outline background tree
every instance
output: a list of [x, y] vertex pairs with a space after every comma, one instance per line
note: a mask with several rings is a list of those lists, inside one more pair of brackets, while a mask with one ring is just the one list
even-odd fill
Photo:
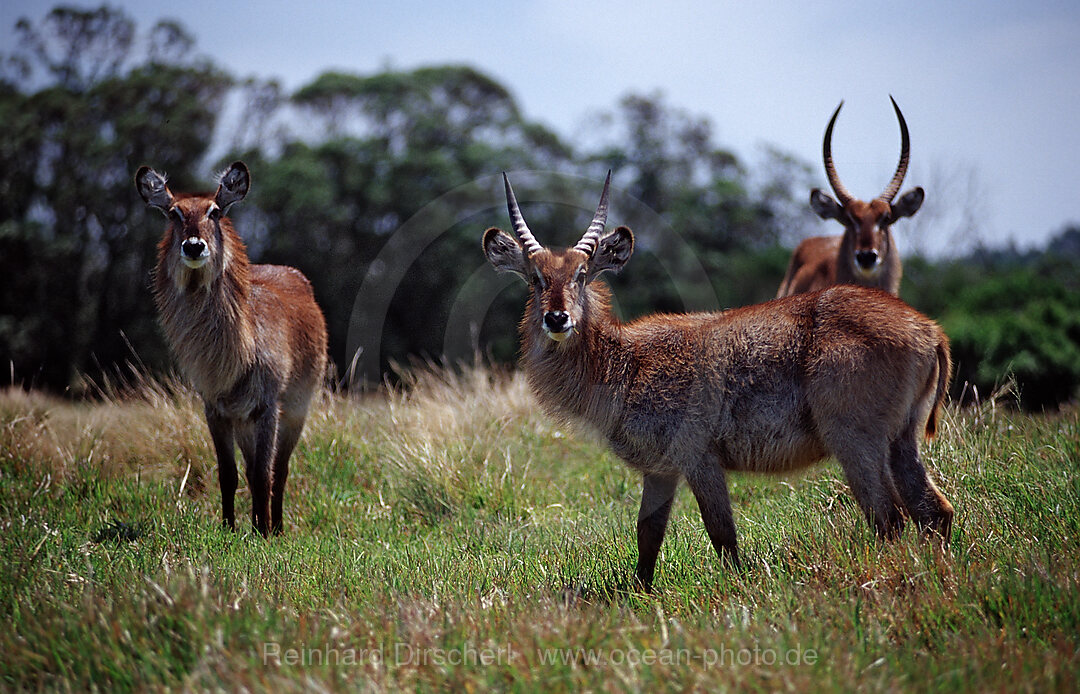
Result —
[[[285, 231], [269, 237], [262, 259], [296, 265], [312, 278], [330, 324], [333, 359], [344, 368], [352, 360], [346, 344], [357, 294], [370, 265], [395, 232], [434, 199], [495, 171], [565, 167], [571, 153], [555, 134], [523, 118], [508, 90], [472, 68], [448, 66], [365, 76], [334, 72], [321, 75], [292, 95], [291, 103], [329, 135], [313, 144], [291, 141], [278, 158], [258, 158], [252, 173], [257, 182], [247, 214], [257, 215], [267, 228]], [[408, 269], [382, 322], [384, 341], [378, 372], [388, 369], [390, 358], [404, 359], [411, 354], [441, 355], [451, 302], [468, 269], [479, 266], [475, 228], [459, 224], [458, 209], [438, 209], [424, 221], [433, 232], [419, 248], [406, 248]], [[470, 197], [458, 190], [458, 204], [480, 204], [487, 191], [473, 190]]]
[[955, 371], [952, 396], [970, 401], [976, 394], [983, 399], [1011, 381], [1015, 386], [1012, 395], [1024, 408], [1035, 410], [1054, 407], [1077, 396], [1080, 386], [1080, 278], [1075, 269], [1080, 266], [1080, 227], [1069, 226], [1050, 240], [1045, 250], [1020, 251], [1014, 247], [995, 249], [977, 247], [966, 256], [930, 263], [920, 258], [905, 264], [905, 278], [900, 297], [938, 317], [951, 340]]
[[[69, 8], [54, 9], [38, 27], [20, 20], [18, 61], [27, 67], [22, 83], [7, 84], [0, 97], [5, 126], [0, 151], [5, 163], [0, 198], [4, 214], [0, 239], [0, 272], [9, 284], [0, 306], [0, 350], [9, 355], [15, 370], [39, 385], [60, 388], [72, 385], [77, 376], [131, 356], [124, 337], [140, 345], [140, 352], [159, 365], [162, 361], [161, 343], [153, 326], [152, 308], [141, 290], [152, 266], [154, 239], [140, 225], [145, 213], [130, 194], [131, 171], [146, 160], [170, 172], [180, 187], [192, 180], [191, 171], [212, 138], [222, 98], [232, 79], [207, 62], [185, 59], [193, 41], [175, 24], [158, 24], [146, 56], [134, 53], [134, 23], [120, 11], [104, 8], [87, 11]], [[185, 61], [168, 64], [154, 61], [156, 55]], [[31, 92], [29, 86], [43, 81], [44, 86]]]
[[[660, 92], [645, 95], [632, 93], [622, 98], [614, 111], [601, 113], [594, 119], [598, 146], [587, 155], [599, 179], [603, 167], [613, 168], [627, 193], [644, 204], [636, 210], [651, 215], [658, 213], [666, 224], [660, 229], [653, 218], [635, 218], [634, 210], [620, 218], [635, 230], [638, 250], [633, 277], [612, 279], [632, 315], [651, 310], [713, 309], [747, 304], [771, 298], [786, 266], [786, 252], [776, 247], [781, 230], [777, 223], [791, 207], [792, 181], [798, 166], [794, 159], [773, 151], [766, 185], [755, 191], [748, 171], [736, 155], [714, 142], [712, 122], [668, 105]], [[677, 281], [703, 272], [707, 280], [676, 286]]]
[[[63, 390], [137, 358], [153, 372], [171, 368], [147, 288], [163, 220], [147, 211], [131, 186], [132, 171], [144, 163], [167, 172], [177, 190], [209, 186], [212, 170], [242, 157], [253, 173], [252, 195], [232, 214], [254, 260], [298, 266], [312, 281], [329, 323], [332, 358], [343, 371], [355, 355], [354, 333], [378, 332], [362, 365], [364, 378], [378, 381], [396, 360], [455, 358], [480, 350], [501, 361], [513, 361], [523, 285], [491, 273], [477, 247], [483, 227], [507, 224], [499, 171], [511, 171], [524, 212], [546, 245], [572, 244], [591, 217], [604, 173], [614, 170], [613, 220], [633, 226], [638, 242], [633, 271], [612, 279], [617, 310], [627, 319], [646, 312], [726, 308], [771, 299], [787, 264], [787, 249], [817, 224], [805, 201], [816, 169], [774, 148], [764, 148], [760, 161], [747, 165], [716, 140], [714, 123], [667, 103], [662, 93], [629, 94], [593, 119], [593, 127], [574, 145], [524, 115], [507, 87], [473, 68], [451, 65], [361, 74], [327, 71], [290, 95], [272, 78], [237, 79], [195, 52], [195, 40], [178, 21], [160, 21], [144, 34], [122, 10], [57, 8], [36, 25], [20, 19], [16, 49], [0, 58], [0, 349], [16, 382]], [[972, 383], [984, 394], [1013, 376], [1025, 407], [1051, 407], [1076, 396], [1080, 383], [1080, 291], [1076, 277], [1080, 231], [1069, 228], [1051, 242], [1052, 252], [978, 248], [964, 257], [932, 261], [906, 257], [902, 297], [941, 321], [953, 340], [958, 394]], [[955, 228], [969, 231], [978, 223], [964, 215]], [[970, 175], [967, 193], [979, 187]]]

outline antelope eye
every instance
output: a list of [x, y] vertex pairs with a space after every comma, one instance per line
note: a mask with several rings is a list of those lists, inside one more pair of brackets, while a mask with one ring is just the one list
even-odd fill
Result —
[[582, 267], [578, 269], [575, 277], [575, 281], [579, 284], [584, 284], [586, 277], [586, 268]]
[[207, 219], [216, 220], [220, 218], [220, 209], [216, 204], [212, 204], [208, 209], [206, 215]]
[[171, 216], [175, 218], [179, 223], [183, 224], [184, 218], [182, 212], [176, 207], [172, 207], [169, 211]]

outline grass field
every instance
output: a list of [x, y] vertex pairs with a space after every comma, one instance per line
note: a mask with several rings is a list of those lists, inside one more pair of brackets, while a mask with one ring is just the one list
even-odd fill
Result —
[[[879, 546], [861, 516], [834, 461], [794, 477], [730, 476], [744, 571], [727, 570], [710, 547], [691, 494], [680, 490], [652, 596], [632, 589], [639, 479], [593, 439], [557, 428], [537, 411], [522, 377], [475, 367], [460, 374], [420, 370], [402, 389], [357, 400], [328, 395], [315, 409], [293, 460], [285, 504], [286, 534], [270, 541], [222, 529], [215, 464], [199, 404], [191, 392], [175, 384], [142, 383], [134, 392], [83, 405], [16, 390], [0, 393], [0, 653], [0, 688], [9, 689], [496, 690], [670, 690], [831, 691], [835, 689], [977, 691], [1077, 691], [1080, 681], [1080, 411], [1030, 417], [993, 404], [947, 412], [940, 436], [923, 450], [943, 491], [957, 508], [950, 552], [942, 554], [907, 530], [900, 542]], [[238, 519], [251, 511], [244, 485], [237, 499]]]

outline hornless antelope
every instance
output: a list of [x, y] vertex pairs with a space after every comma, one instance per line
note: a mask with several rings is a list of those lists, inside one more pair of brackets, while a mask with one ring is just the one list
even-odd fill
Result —
[[821, 289], [836, 284], [855, 284], [883, 289], [894, 295], [898, 295], [902, 272], [901, 262], [892, 237], [891, 225], [900, 218], [913, 216], [924, 202], [924, 190], [916, 187], [902, 195], [896, 204], [892, 204], [908, 168], [910, 150], [908, 129], [900, 109], [890, 95], [900, 126], [902, 142], [900, 160], [893, 178], [879, 196], [868, 203], [854, 198], [841, 183], [833, 164], [831, 153], [831, 138], [834, 124], [843, 102], [836, 109], [829, 122], [824, 136], [823, 159], [828, 181], [837, 197], [836, 201], [818, 188], [812, 189], [810, 197], [811, 208], [823, 219], [835, 219], [845, 226], [843, 235], [814, 237], [803, 240], [793, 253], [786, 275], [777, 293], [778, 298]]
[[935, 531], [948, 539], [954, 509], [928, 477], [917, 450], [922, 434], [933, 435], [951, 370], [947, 338], [935, 323], [884, 291], [847, 285], [724, 312], [648, 316], [623, 324], [612, 314], [607, 286], [595, 279], [606, 270], [620, 271], [633, 251], [633, 234], [624, 225], [605, 235], [610, 172], [595, 215], [586, 233], [572, 249], [544, 249], [527, 227], [507, 179], [505, 185], [509, 214], [516, 238], [496, 228], [487, 229], [482, 243], [486, 256], [496, 270], [515, 272], [529, 282], [530, 294], [520, 329], [522, 360], [531, 387], [545, 411], [560, 420], [582, 422], [598, 430], [626, 463], [643, 473], [643, 492], [637, 527], [639, 581], [649, 588], [679, 479], [685, 478], [697, 500], [705, 526], [716, 552], [738, 565], [736, 535], [725, 479], [726, 471], [788, 472], [833, 456], [840, 462], [857, 502], [880, 538], [895, 538], [903, 528], [903, 508], [923, 531]]
[[310, 402], [325, 373], [327, 337], [324, 317], [315, 301], [310, 282], [294, 267], [250, 264], [243, 243], [225, 213], [246, 196], [251, 183], [248, 168], [237, 161], [222, 175], [216, 193], [173, 195], [164, 176], [144, 166], [135, 175], [136, 188], [147, 204], [162, 211], [171, 220], [159, 245], [153, 293], [167, 339], [183, 371], [203, 399], [206, 417], [217, 457], [224, 523], [234, 529], [234, 496], [238, 481], [233, 445], [240, 445], [252, 498], [252, 524], [263, 536], [282, 531], [282, 504], [290, 456], [299, 438]]

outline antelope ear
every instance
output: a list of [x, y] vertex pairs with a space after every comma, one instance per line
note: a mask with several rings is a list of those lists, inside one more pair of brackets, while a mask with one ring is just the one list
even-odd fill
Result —
[[520, 243], [508, 234], [500, 229], [492, 227], [485, 232], [482, 243], [485, 255], [497, 272], [513, 272], [525, 279], [528, 275], [527, 263]]
[[620, 226], [600, 239], [596, 250], [589, 261], [588, 282], [603, 272], [609, 270], [616, 272], [621, 270], [629, 260], [633, 252], [634, 242], [632, 231], [627, 226]]
[[843, 222], [846, 217], [844, 210], [832, 197], [825, 193], [820, 189], [815, 188], [811, 191], [810, 198], [810, 204], [815, 213], [823, 219], [834, 219]]
[[250, 172], [244, 163], [236, 160], [221, 177], [215, 200], [223, 215], [227, 212], [230, 206], [242, 200], [248, 193], [250, 186]]
[[166, 184], [166, 180], [164, 176], [146, 166], [142, 166], [137, 172], [135, 178], [136, 187], [140, 195], [147, 204], [167, 214], [173, 203], [173, 197]]
[[891, 212], [890, 216], [893, 221], [903, 217], [909, 217], [913, 215], [920, 209], [925, 197], [924, 190], [920, 187], [916, 187], [911, 190], [903, 194], [897, 202], [891, 206]]

